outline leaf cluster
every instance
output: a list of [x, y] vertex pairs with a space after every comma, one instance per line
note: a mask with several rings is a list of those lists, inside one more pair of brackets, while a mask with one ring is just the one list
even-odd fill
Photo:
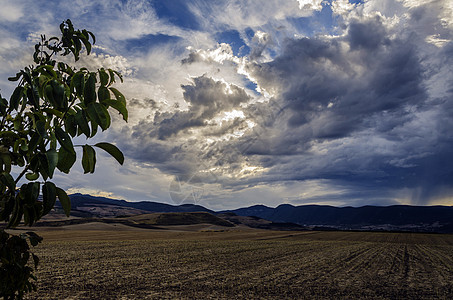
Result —
[[27, 264], [31, 256], [35, 268], [37, 268], [39, 261], [39, 257], [30, 252], [30, 247], [27, 241], [28, 239], [31, 245], [35, 246], [43, 240], [35, 232], [29, 232], [18, 235], [11, 235], [3, 231], [0, 231], [0, 259], [1, 263], [0, 268], [0, 297], [7, 299], [22, 299], [26, 292], [36, 291], [36, 284], [32, 281], [36, 281], [36, 278], [33, 274], [33, 268]]
[[[16, 227], [24, 216], [25, 225], [31, 225], [51, 210], [57, 197], [68, 215], [71, 208], [66, 193], [48, 180], [53, 178], [56, 169], [65, 173], [69, 173], [77, 158], [72, 139], [83, 134], [87, 139], [95, 136], [99, 129], [103, 131], [109, 128], [111, 124], [110, 108], [115, 109], [127, 122], [128, 114], [124, 95], [113, 86], [117, 78], [122, 82], [122, 77], [117, 71], [103, 68], [93, 72], [84, 67], [78, 70], [61, 61], [57, 62], [54, 58], [58, 55], [65, 56], [72, 53], [77, 62], [83, 43], [88, 55], [91, 50], [95, 35], [85, 30], [74, 30], [71, 20], [67, 20], [60, 25], [62, 38], [53, 37], [47, 40], [43, 35], [41, 42], [35, 45], [34, 61], [38, 65], [28, 66], [8, 80], [19, 82], [8, 102], [4, 97], [0, 101], [0, 191], [2, 195], [0, 210], [0, 220], [8, 221], [8, 227]], [[83, 145], [82, 164], [85, 173], [94, 173], [97, 154], [91, 145]], [[98, 143], [93, 146], [106, 151], [122, 164], [124, 160], [122, 153], [116, 146], [106, 143]], [[14, 180], [11, 175], [12, 166], [22, 168], [22, 173]], [[22, 185], [17, 193], [17, 183], [24, 175], [30, 182]], [[43, 197], [43, 202], [37, 200], [41, 190]], [[45, 183], [36, 180], [41, 178]]]
[[[94, 72], [85, 67], [78, 69], [69, 65], [60, 58], [71, 54], [77, 62], [83, 50], [89, 55], [95, 42], [95, 36], [87, 30], [75, 30], [70, 19], [60, 24], [61, 37], [52, 37], [48, 39], [42, 34], [40, 42], [35, 45], [33, 57], [35, 64], [26, 67], [8, 80], [18, 83], [9, 100], [0, 97], [0, 221], [6, 222], [6, 229], [18, 226], [23, 219], [24, 224], [30, 226], [52, 210], [58, 199], [68, 217], [70, 212], [70, 200], [66, 192], [50, 181], [54, 176], [56, 170], [69, 173], [77, 159], [76, 147], [82, 148], [82, 166], [85, 173], [94, 173], [96, 163], [96, 148], [104, 150], [116, 159], [122, 165], [125, 157], [115, 145], [108, 143], [100, 143], [75, 146], [72, 139], [82, 135], [89, 139], [94, 137], [99, 130], [106, 131], [111, 125], [111, 110], [117, 111], [126, 122], [128, 115], [125, 96], [114, 87], [115, 82], [124, 80], [116, 70], [100, 68]], [[11, 172], [13, 167], [21, 173], [14, 179]], [[25, 177], [26, 182], [19, 186], [19, 181]]]

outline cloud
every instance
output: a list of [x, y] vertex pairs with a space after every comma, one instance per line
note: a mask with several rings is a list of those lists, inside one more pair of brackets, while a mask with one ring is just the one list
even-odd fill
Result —
[[24, 10], [23, 4], [18, 1], [16, 3], [12, 3], [11, 1], [2, 0], [0, 3], [2, 9], [0, 12], [0, 19], [4, 22], [15, 22], [19, 20], [24, 15], [23, 8]]
[[[24, 2], [7, 2], [9, 21], [0, 20], [0, 61], [3, 78], [27, 64], [25, 40], [41, 32], [53, 34], [63, 15], [71, 18], [76, 25], [93, 31], [99, 40], [94, 54], [82, 61], [94, 69], [102, 66], [122, 70], [126, 82], [119, 87], [129, 99], [130, 123], [114, 122], [112, 130], [98, 137], [118, 144], [130, 162], [124, 169], [119, 169], [107, 162], [104, 169], [100, 169], [101, 177], [120, 172], [117, 179], [110, 179], [108, 188], [98, 188], [104, 179], [93, 176], [85, 180], [80, 169], [74, 173], [77, 183], [62, 176], [57, 178], [66, 186], [75, 189], [85, 188], [137, 200], [146, 198], [170, 201], [168, 189], [172, 180], [190, 181], [196, 176], [203, 191], [203, 203], [212, 208], [232, 208], [248, 204], [264, 203], [272, 206], [284, 202], [296, 204], [319, 203], [346, 205], [412, 203], [447, 203], [452, 196], [452, 150], [453, 80], [452, 61], [453, 9], [451, 1], [374, 0], [354, 3], [345, 0], [329, 1], [296, 0], [274, 1], [236, 0], [212, 1], [196, 0], [165, 3], [146, 1], [116, 1], [110, 2], [78, 0], [74, 2], [61, 1], [57, 4], [41, 1], [26, 4], [33, 13], [26, 19], [20, 17]], [[2, 93], [12, 88], [2, 82]]]
[[249, 64], [248, 70], [262, 89], [271, 91], [291, 108], [292, 116], [288, 121], [289, 125], [297, 127], [311, 125], [315, 138], [347, 136], [355, 130], [364, 129], [368, 117], [385, 111], [397, 113], [396, 118], [405, 113], [405, 108], [412, 106], [416, 107], [425, 96], [422, 84], [423, 68], [414, 45], [410, 41], [385, 38], [385, 29], [379, 19], [365, 23], [357, 22], [351, 23], [346, 36], [335, 38], [306, 38], [288, 41], [282, 54], [271, 62], [264, 64]]
[[[416, 17], [430, 26], [435, 26], [438, 14], [425, 10], [407, 12], [403, 6], [395, 2], [393, 7], [376, 14], [377, 4], [369, 3], [365, 5], [343, 5], [343, 10], [354, 10], [354, 17], [344, 18], [340, 34], [290, 38], [279, 44], [281, 52], [273, 57], [259, 58], [272, 39], [267, 32], [256, 30], [247, 42], [251, 49], [248, 56], [238, 59], [228, 44], [221, 44], [215, 49], [192, 49], [182, 61], [184, 68], [200, 71], [206, 69], [210, 75], [197, 75], [191, 84], [182, 84], [182, 96], [186, 104], [185, 109], [154, 113], [153, 121], [143, 122], [133, 129], [133, 137], [145, 143], [151, 152], [132, 150], [132, 157], [157, 164], [162, 171], [177, 174], [215, 174], [204, 181], [221, 186], [226, 194], [231, 188], [239, 194], [251, 187], [269, 184], [316, 182], [326, 180], [337, 192], [342, 185], [341, 193], [334, 195], [325, 185], [325, 191], [299, 198], [289, 197], [295, 204], [330, 199], [339, 203], [347, 198], [354, 204], [365, 198], [373, 204], [403, 202], [428, 203], [448, 194], [449, 164], [442, 161], [451, 153], [449, 135], [444, 129], [450, 122], [448, 100], [451, 96], [451, 74], [445, 62], [452, 56], [447, 42], [434, 50], [425, 40], [433, 31], [417, 32]], [[257, 85], [258, 94], [249, 93], [244, 87], [245, 81], [238, 81], [232, 70], [244, 74]], [[221, 121], [221, 113], [234, 109], [243, 113], [240, 117]], [[222, 72], [228, 69], [230, 76], [226, 81], [215, 79], [215, 67]], [[228, 92], [228, 82], [234, 78], [236, 84]], [[435, 17], [421, 18], [425, 14]], [[217, 200], [223, 197], [216, 193]]]
[[230, 110], [249, 100], [249, 96], [240, 88], [234, 85], [230, 85], [226, 83], [202, 76], [193, 79], [193, 85], [182, 85], [183, 96], [189, 107], [188, 111], [178, 111], [173, 114], [157, 112], [154, 118], [154, 124], [158, 130], [156, 134], [160, 140], [164, 140], [173, 135], [177, 135], [181, 131], [197, 127], [207, 126], [209, 121], [221, 112]]
[[[412, 196], [413, 203], [427, 203], [445, 194], [446, 181], [451, 179], [450, 165], [445, 157], [451, 154], [451, 140], [445, 141], [448, 133], [439, 133], [450, 123], [441, 111], [450, 111], [445, 101], [453, 96], [445, 90], [443, 99], [436, 105], [432, 105], [436, 98], [430, 97], [430, 76], [437, 76], [438, 69], [427, 63], [426, 50], [432, 54], [432, 49], [422, 42], [423, 38], [413, 40], [413, 35], [407, 35], [408, 28], [401, 29], [406, 34], [394, 35], [395, 28], [385, 23], [381, 16], [371, 16], [363, 19], [349, 19], [343, 35], [335, 37], [316, 37], [287, 40], [281, 55], [267, 63], [251, 63], [246, 67], [261, 89], [269, 91], [285, 110], [277, 124], [282, 131], [275, 137], [262, 140], [260, 155], [261, 163], [268, 168], [266, 180], [297, 180], [302, 181], [320, 178], [342, 181], [352, 189], [363, 190], [362, 181], [374, 182], [373, 187], [381, 186], [388, 197], [404, 187], [418, 192]], [[429, 62], [448, 59], [449, 54], [444, 53]], [[370, 188], [371, 197], [376, 197], [376, 191]], [[286, 153], [276, 149], [287, 149]]]
[[237, 29], [240, 31], [248, 27], [256, 28], [254, 27], [262, 26], [274, 21], [278, 21], [293, 17], [306, 17], [311, 15], [314, 10], [320, 10], [322, 1], [290, 0], [279, 1], [275, 0], [270, 0], [265, 2], [254, 0], [218, 1], [218, 2], [199, 0], [197, 1], [192, 1], [188, 6], [192, 13], [198, 16], [201, 24], [205, 27], [214, 25], [216, 30], [225, 27]]
[[127, 141], [119, 141], [127, 154], [139, 161], [153, 163], [163, 170], [175, 174], [186, 174], [199, 171], [199, 152], [207, 151], [209, 139], [215, 139], [235, 131], [243, 125], [239, 118], [234, 118], [230, 120], [225, 120], [224, 112], [229, 112], [247, 102], [250, 98], [242, 89], [236, 86], [204, 76], [193, 78], [192, 84], [182, 86], [184, 98], [188, 105], [187, 110], [178, 110], [165, 112], [155, 111], [153, 118], [149, 120], [143, 120], [128, 130], [126, 134], [141, 143], [136, 145]]

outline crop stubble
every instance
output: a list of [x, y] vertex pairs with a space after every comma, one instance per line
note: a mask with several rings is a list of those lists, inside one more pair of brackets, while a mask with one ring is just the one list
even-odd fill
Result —
[[453, 298], [453, 237], [448, 235], [405, 234], [395, 233], [321, 232], [309, 234], [255, 233], [231, 235], [227, 241], [222, 239], [227, 233], [206, 233], [169, 235], [168, 240], [159, 235], [145, 238], [142, 232], [139, 240], [134, 240], [132, 231], [128, 240], [98, 240], [86, 239], [58, 241], [51, 238], [36, 249], [42, 261], [38, 274], [39, 280], [39, 292], [28, 298], [51, 299], [120, 299], [195, 298], [199, 299], [220, 298], [228, 299], [275, 298], [297, 298], [392, 299], [399, 298], [426, 299]]

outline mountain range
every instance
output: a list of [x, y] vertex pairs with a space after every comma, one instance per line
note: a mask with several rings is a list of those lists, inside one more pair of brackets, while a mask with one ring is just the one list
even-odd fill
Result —
[[282, 204], [275, 208], [259, 205], [224, 211], [213, 211], [202, 206], [193, 204], [175, 205], [147, 201], [133, 202], [80, 194], [70, 194], [72, 212], [71, 215], [77, 217], [91, 218], [95, 217], [123, 217], [153, 213], [185, 213], [202, 212], [214, 215], [233, 223], [246, 222], [249, 226], [268, 229], [285, 229], [350, 230], [393, 231], [404, 231], [453, 233], [453, 207], [447, 206], [415, 206], [403, 205], [383, 206], [337, 207], [321, 205], [309, 205], [295, 206], [287, 204]]
[[295, 206], [287, 204], [283, 204], [275, 208], [271, 208], [263, 205], [258, 205], [229, 211], [238, 215], [245, 216], [255, 216], [276, 222], [292, 222], [301, 225], [307, 226], [328, 227], [345, 230], [393, 230], [414, 231], [449, 232], [453, 230], [453, 207], [447, 206], [414, 206], [404, 205], [382, 206], [344, 207], [338, 207], [319, 205], [311, 205]]

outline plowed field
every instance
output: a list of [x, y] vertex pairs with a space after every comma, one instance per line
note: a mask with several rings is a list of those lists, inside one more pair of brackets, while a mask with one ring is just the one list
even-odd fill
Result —
[[31, 295], [29, 299], [160, 299], [164, 298], [203, 299], [302, 299], [453, 299], [453, 235], [386, 233], [330, 232], [293, 233], [254, 231], [247, 232], [149, 233], [144, 231], [136, 232], [123, 232], [116, 237], [114, 232], [59, 232], [44, 233], [45, 240], [35, 251], [41, 258], [41, 265], [38, 272], [39, 292]]

